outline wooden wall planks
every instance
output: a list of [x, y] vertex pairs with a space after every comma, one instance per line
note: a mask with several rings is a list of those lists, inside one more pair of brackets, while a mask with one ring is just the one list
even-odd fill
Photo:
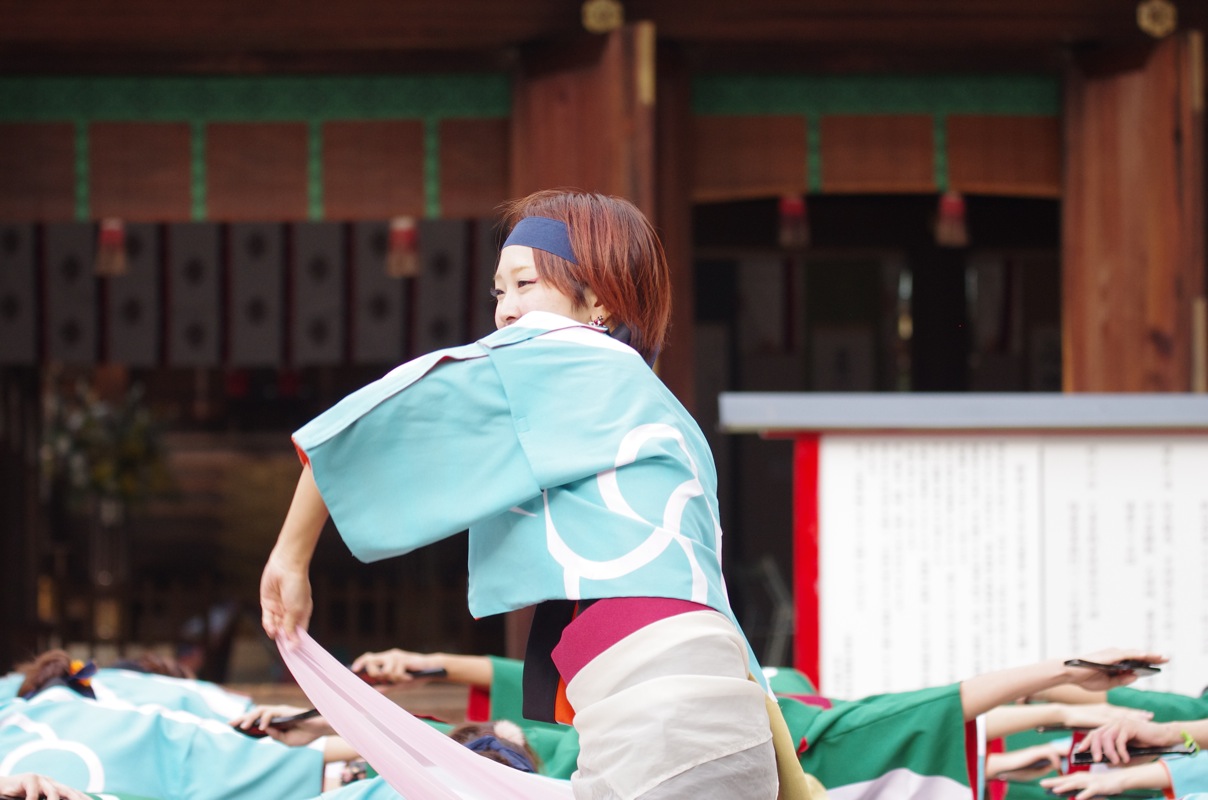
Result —
[[420, 120], [366, 120], [362, 121], [334, 121], [323, 124], [323, 171], [325, 216], [330, 219], [380, 219], [403, 215], [421, 216], [424, 211], [424, 125]]
[[800, 115], [767, 116], [696, 116], [692, 123], [692, 166], [694, 179], [693, 200], [700, 202], [754, 198], [803, 193], [807, 186], [806, 163], [806, 119]]
[[231, 221], [300, 220], [308, 217], [308, 131], [306, 123], [214, 123], [207, 126], [207, 205], [210, 219]]
[[90, 204], [92, 214], [97, 218], [118, 217], [130, 220], [159, 221], [188, 221], [191, 217], [191, 135], [188, 123], [96, 122], [89, 126]]
[[934, 162], [933, 118], [928, 115], [893, 115], [868, 114], [824, 116], [821, 121], [822, 182], [824, 191], [840, 193], [871, 193], [930, 192], [936, 190]]
[[439, 124], [440, 140], [439, 173], [441, 216], [448, 218], [473, 218], [494, 216], [498, 205], [508, 197], [510, 133], [508, 118], [486, 118], [482, 119], [444, 119]]
[[68, 122], [31, 123], [0, 123], [0, 175], [4, 176], [0, 186], [0, 219], [11, 222], [24, 221], [67, 221], [75, 218], [76, 201], [75, 152], [75, 126]]
[[947, 151], [950, 186], [957, 191], [1005, 196], [1061, 197], [1062, 148], [1060, 119], [1052, 116], [1019, 116], [953, 115], [947, 118]]

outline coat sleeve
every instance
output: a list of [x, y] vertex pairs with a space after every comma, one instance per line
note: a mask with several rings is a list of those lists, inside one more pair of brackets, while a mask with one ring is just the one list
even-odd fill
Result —
[[293, 435], [302, 458], [310, 463], [318, 487], [339, 532], [354, 555], [365, 562], [399, 555], [467, 529], [471, 525], [504, 512], [540, 493], [519, 442], [509, 402], [489, 357], [444, 361], [433, 364], [421, 377], [411, 378], [399, 388], [390, 386], [391, 375], [355, 393]]
[[1198, 753], [1193, 756], [1175, 757], [1161, 759], [1170, 776], [1172, 794], [1167, 796], [1182, 797], [1195, 793], [1208, 792], [1208, 754]]
[[1139, 689], [1128, 687], [1121, 687], [1107, 691], [1108, 704], [1150, 711], [1154, 714], [1153, 722], [1164, 722], [1208, 718], [1208, 697], [1197, 697], [1162, 691]]

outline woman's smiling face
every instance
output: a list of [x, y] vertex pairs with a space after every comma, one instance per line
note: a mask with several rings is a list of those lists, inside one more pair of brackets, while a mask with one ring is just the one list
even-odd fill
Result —
[[510, 245], [502, 249], [491, 293], [496, 299], [495, 322], [498, 330], [511, 324], [530, 311], [545, 311], [583, 322], [590, 321], [595, 304], [595, 294], [589, 289], [585, 289], [585, 303], [577, 308], [572, 298], [560, 292], [539, 276], [535, 265], [533, 248], [520, 245]]

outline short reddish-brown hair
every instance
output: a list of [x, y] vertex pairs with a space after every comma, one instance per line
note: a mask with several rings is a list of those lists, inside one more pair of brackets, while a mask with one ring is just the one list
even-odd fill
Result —
[[503, 222], [508, 230], [525, 217], [546, 217], [566, 223], [577, 265], [544, 250], [534, 249], [535, 266], [539, 277], [570, 298], [578, 308], [585, 304], [584, 289], [589, 287], [610, 313], [612, 323], [624, 323], [631, 333], [630, 343], [644, 358], [651, 359], [662, 348], [669, 323], [671, 302], [670, 272], [662, 245], [652, 225], [633, 203], [620, 197], [566, 190], [543, 190], [504, 205]]

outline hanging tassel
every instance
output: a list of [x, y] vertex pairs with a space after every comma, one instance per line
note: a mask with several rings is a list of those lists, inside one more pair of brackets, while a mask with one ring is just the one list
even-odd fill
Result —
[[805, 195], [782, 195], [779, 201], [779, 243], [782, 248], [792, 250], [799, 250], [808, 247], [810, 239], [810, 233]]
[[396, 278], [417, 277], [420, 271], [418, 232], [415, 219], [409, 216], [402, 216], [391, 219], [387, 256], [386, 271], [388, 276]]
[[963, 196], [958, 192], [950, 190], [940, 196], [935, 234], [937, 244], [942, 247], [955, 248], [968, 246], [969, 240], [966, 222], [966, 205]]
[[128, 270], [125, 230], [123, 220], [116, 218], [106, 218], [100, 222], [95, 270], [95, 274], [106, 277], [124, 276]]

